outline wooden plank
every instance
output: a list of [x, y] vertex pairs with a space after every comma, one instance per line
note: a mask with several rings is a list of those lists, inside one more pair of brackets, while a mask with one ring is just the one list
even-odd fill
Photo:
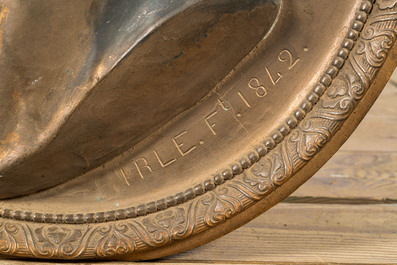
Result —
[[[281, 203], [246, 225], [223, 237], [208, 244], [192, 250], [151, 262], [134, 263], [130, 262], [96, 263], [96, 265], [115, 264], [119, 265], [130, 264], [144, 265], [166, 263], [187, 265], [192, 264], [309, 264], [327, 264], [331, 263], [354, 264], [362, 263], [367, 264], [397, 264], [397, 205], [337, 205], [297, 204]], [[27, 264], [27, 261], [19, 261], [1, 260], [0, 264], [14, 265]], [[48, 264], [41, 262], [29, 262], [29, 264]], [[61, 264], [77, 264], [75, 263], [57, 263]], [[93, 264], [88, 262], [83, 264]]]
[[395, 70], [392, 75], [390, 79], [389, 83], [395, 84], [397, 87], [397, 70]]
[[290, 196], [286, 201], [291, 202], [324, 203], [397, 203], [397, 153], [377, 152], [353, 152], [339, 151], [310, 179]]
[[369, 151], [376, 152], [374, 151], [385, 152], [397, 152], [397, 122], [389, 121], [381, 121], [363, 120], [362, 124], [358, 127], [352, 136], [346, 142], [342, 147], [341, 150], [346, 151], [356, 151], [358, 152]]
[[225, 262], [250, 263], [260, 262], [291, 263], [347, 263], [384, 264], [397, 263], [397, 205], [329, 205], [325, 206], [314, 204], [288, 204], [282, 203], [241, 228], [213, 242], [195, 249], [166, 258], [165, 260], [189, 262], [195, 261], [202, 262]]
[[397, 86], [393, 85], [389, 82], [380, 96], [356, 130], [341, 148], [344, 151], [370, 151], [393, 152], [397, 152]]
[[[396, 83], [389, 82], [384, 89], [366, 116], [364, 117], [363, 122], [367, 120], [371, 121], [397, 121], [397, 80]], [[397, 75], [397, 71], [395, 71], [396, 77]], [[361, 125], [364, 127], [366, 125]], [[373, 129], [375, 128], [370, 128]]]

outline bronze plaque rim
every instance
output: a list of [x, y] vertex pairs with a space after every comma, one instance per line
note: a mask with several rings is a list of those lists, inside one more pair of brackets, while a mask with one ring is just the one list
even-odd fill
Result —
[[[298, 179], [291, 184], [289, 180], [305, 167], [322, 149], [325, 145], [334, 139], [335, 135], [353, 112], [363, 97], [368, 97], [366, 92], [375, 80], [391, 49], [395, 49], [396, 29], [381, 23], [387, 19], [396, 22], [397, 2], [363, 0], [349, 31], [332, 63], [307, 98], [286, 122], [286, 126], [280, 127], [263, 145], [249, 154], [247, 158], [216, 175], [209, 181], [202, 183], [201, 188], [194, 187], [173, 196], [177, 205], [166, 209], [160, 205], [158, 201], [127, 209], [90, 214], [78, 214], [61, 217], [50, 214], [33, 214], [17, 210], [1, 209], [0, 230], [7, 235], [4, 247], [0, 247], [1, 254], [14, 256], [59, 259], [125, 258], [139, 259], [154, 258], [169, 254], [201, 244], [229, 231], [221, 227], [231, 226], [236, 228], [283, 199], [301, 184]], [[332, 103], [343, 106], [338, 110], [324, 108], [317, 103], [321, 100], [331, 99], [333, 95], [327, 94], [335, 79], [341, 76], [346, 80], [345, 94]], [[257, 174], [259, 165], [268, 167], [271, 171], [268, 179]], [[59, 233], [63, 228], [67, 235], [59, 240], [54, 240], [49, 233]], [[230, 225], [231, 218], [238, 219], [243, 210], [250, 217], [240, 218], [236, 224]], [[263, 205], [261, 212], [253, 212], [250, 208], [254, 204]], [[280, 187], [285, 184], [291, 187], [280, 193]], [[382, 40], [382, 45], [373, 47], [371, 44]], [[221, 232], [208, 235], [216, 228]], [[134, 237], [128, 234], [131, 230], [138, 236]], [[191, 242], [191, 246], [183, 246], [187, 241]], [[120, 219], [131, 219], [130, 224]], [[203, 223], [197, 224], [196, 219], [201, 219]], [[94, 244], [95, 248], [89, 248], [89, 244]], [[165, 225], [165, 220], [173, 220]], [[196, 241], [200, 233], [200, 242]], [[249, 168], [253, 173], [247, 174]], [[117, 244], [113, 245], [112, 241], [116, 240]], [[37, 235], [41, 237], [39, 243]]]

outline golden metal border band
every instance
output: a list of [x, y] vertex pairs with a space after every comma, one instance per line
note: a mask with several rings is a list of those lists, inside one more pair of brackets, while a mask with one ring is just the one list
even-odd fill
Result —
[[[218, 186], [215, 178], [212, 190], [192, 199], [188, 202], [163, 211], [132, 219], [111, 221], [104, 223], [74, 225], [70, 224], [46, 224], [15, 220], [15, 214], [7, 219], [3, 209], [0, 221], [0, 254], [24, 257], [63, 259], [113, 258], [156, 249], [199, 234], [219, 224], [245, 210], [274, 191], [305, 166], [338, 131], [367, 91], [387, 57], [396, 40], [397, 28], [397, 0], [378, 0], [373, 7], [378, 9], [367, 18], [374, 1], [364, 1], [337, 57], [320, 82], [295, 114], [295, 118], [301, 121], [294, 126], [279, 141], [281, 130], [273, 135], [274, 146], [272, 150], [263, 155], [257, 150], [248, 167], [241, 165], [241, 172], [237, 172], [236, 168], [229, 169], [233, 176], [227, 182], [228, 176], [222, 173]], [[340, 65], [340, 58], [346, 57]], [[359, 30], [364, 26], [360, 36]], [[350, 56], [348, 47], [352, 49]]]

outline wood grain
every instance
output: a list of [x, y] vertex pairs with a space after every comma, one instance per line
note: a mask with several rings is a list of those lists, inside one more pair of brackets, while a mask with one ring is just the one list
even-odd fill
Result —
[[394, 71], [394, 72], [390, 78], [389, 84], [393, 85], [397, 87], [397, 71]]
[[373, 203], [397, 203], [397, 153], [379, 152], [353, 152], [339, 151], [327, 163], [320, 171], [291, 195], [286, 201], [291, 202], [332, 203], [350, 203], [354, 204]]
[[[359, 126], [359, 128], [362, 127], [362, 129], [378, 129], [376, 128], [368, 127], [371, 121], [377, 121], [379, 122], [384, 121], [394, 123], [397, 121], [397, 71], [395, 71], [396, 79], [396, 85], [389, 81], [375, 103], [365, 117]], [[358, 133], [354, 133], [351, 137], [359, 137]], [[392, 127], [396, 126], [395, 123]], [[342, 146], [342, 151], [344, 148]], [[376, 150], [381, 150], [380, 148]]]
[[282, 203], [241, 228], [213, 242], [195, 249], [169, 257], [165, 260], [177, 260], [187, 262], [195, 261], [206, 262], [234, 262], [247, 263], [264, 261], [268, 262], [309, 263], [357, 263], [378, 264], [397, 263], [397, 205], [329, 205], [325, 206], [318, 204], [290, 204]]

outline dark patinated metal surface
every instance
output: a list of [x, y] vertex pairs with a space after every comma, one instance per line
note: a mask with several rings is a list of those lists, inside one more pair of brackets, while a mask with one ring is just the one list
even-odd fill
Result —
[[[2, 101], [1, 116], [3, 121], [2, 144], [0, 197], [16, 196], [50, 187], [82, 174], [88, 170], [96, 167], [131, 147], [184, 111], [190, 108], [211, 91], [214, 85], [227, 75], [239, 61], [247, 55], [271, 27], [277, 13], [275, 4], [265, 1], [188, 1], [103, 1], [11, 2], [3, 7], [7, 22], [3, 24], [2, 81]], [[266, 18], [258, 21], [258, 16]]]
[[13, 1], [1, 0], [0, 5], [0, 117], [0, 254], [22, 257], [60, 259], [144, 259], [160, 257], [200, 245], [234, 229], [279, 202], [311, 176], [337, 149], [356, 126], [381, 90], [396, 63], [397, 0], [337, 0], [253, 0], [77, 1]]

